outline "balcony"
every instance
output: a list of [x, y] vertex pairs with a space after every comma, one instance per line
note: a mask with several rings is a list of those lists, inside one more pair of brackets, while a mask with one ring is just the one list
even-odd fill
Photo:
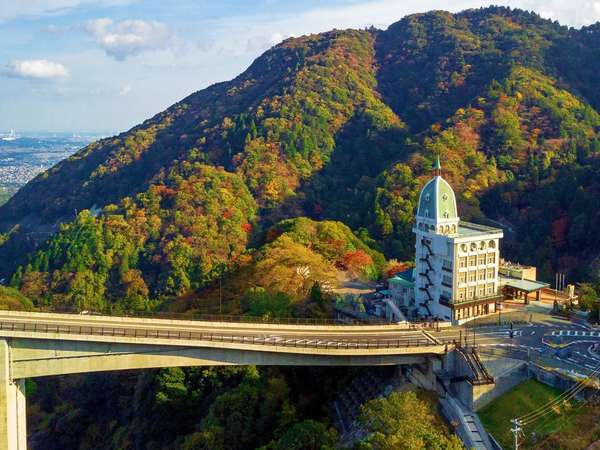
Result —
[[461, 306], [476, 305], [481, 303], [485, 303], [498, 302], [504, 299], [504, 295], [497, 293], [487, 295], [475, 297], [471, 299], [465, 299], [461, 300], [457, 299], [452, 300], [444, 296], [440, 296], [439, 299], [440, 304], [450, 307], [459, 305]]

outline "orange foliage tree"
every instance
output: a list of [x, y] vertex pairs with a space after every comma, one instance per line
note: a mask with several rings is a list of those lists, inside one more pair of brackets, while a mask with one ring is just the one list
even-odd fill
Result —
[[342, 260], [342, 265], [348, 272], [354, 276], [357, 276], [364, 273], [365, 269], [373, 264], [373, 260], [371, 256], [364, 251], [365, 250], [357, 249], [359, 250], [349, 251], [343, 255]]

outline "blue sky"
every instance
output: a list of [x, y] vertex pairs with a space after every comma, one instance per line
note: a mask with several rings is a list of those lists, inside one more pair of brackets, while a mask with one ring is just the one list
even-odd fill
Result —
[[359, 28], [372, 25], [383, 29], [408, 14], [436, 9], [455, 11], [494, 3], [536, 11], [543, 16], [577, 27], [600, 20], [600, 0], [499, 0], [492, 2], [477, 0], [244, 0], [0, 0], [0, 130], [96, 131], [111, 133], [126, 130], [193, 92], [216, 82], [232, 78], [242, 71], [265, 50], [285, 38], [337, 28]]

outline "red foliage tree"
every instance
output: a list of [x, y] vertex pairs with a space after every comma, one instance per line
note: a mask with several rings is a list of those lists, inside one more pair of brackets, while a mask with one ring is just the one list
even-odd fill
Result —
[[363, 271], [367, 266], [373, 265], [373, 259], [365, 251], [358, 249], [360, 250], [350, 251], [343, 255], [342, 260], [342, 264], [345, 269], [353, 275], [357, 275]]
[[395, 263], [388, 268], [387, 273], [387, 278], [391, 278], [397, 274], [406, 270], [409, 269], [409, 265], [402, 263]]

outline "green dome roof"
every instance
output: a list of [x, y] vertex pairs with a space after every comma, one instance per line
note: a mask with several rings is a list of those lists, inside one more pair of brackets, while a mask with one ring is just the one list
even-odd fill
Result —
[[458, 219], [455, 195], [450, 185], [439, 175], [431, 179], [425, 186], [420, 194], [418, 207], [417, 216], [429, 219], [436, 221]]

